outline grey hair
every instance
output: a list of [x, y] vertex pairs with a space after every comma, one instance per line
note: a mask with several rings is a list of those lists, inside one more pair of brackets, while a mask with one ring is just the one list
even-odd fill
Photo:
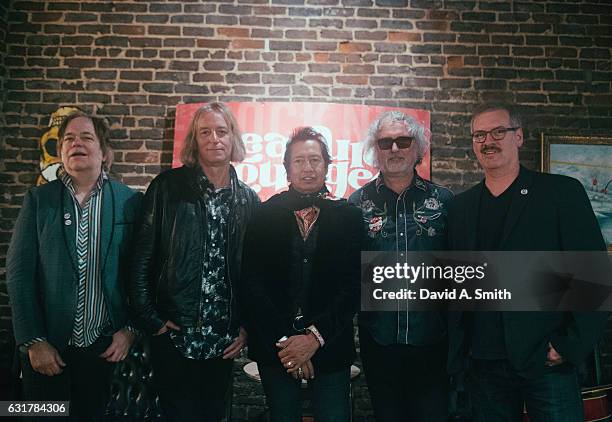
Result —
[[370, 125], [365, 142], [364, 153], [373, 153], [373, 163], [374, 167], [379, 168], [378, 156], [376, 146], [376, 141], [379, 133], [384, 124], [399, 122], [403, 124], [409, 132], [411, 136], [415, 138], [417, 150], [417, 159], [415, 165], [420, 163], [430, 146], [430, 131], [413, 118], [400, 111], [388, 111], [383, 113]]

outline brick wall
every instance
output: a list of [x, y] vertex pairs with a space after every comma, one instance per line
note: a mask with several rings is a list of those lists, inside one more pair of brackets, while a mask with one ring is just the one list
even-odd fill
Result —
[[[7, 362], [10, 355], [10, 321], [5, 317], [9, 314], [8, 303], [8, 298], [4, 281], [4, 270], [1, 270], [0, 283], [0, 362]], [[7, 22], [9, 6], [8, 3], [0, 3], [0, 100], [3, 105], [6, 98], [6, 84], [7, 70], [4, 62], [7, 48], [5, 41], [7, 30]], [[7, 201], [2, 200], [2, 210], [0, 210], [0, 245], [4, 244], [8, 242], [8, 238], [12, 225], [12, 219], [4, 217], [4, 209]], [[2, 141], [6, 124], [3, 113], [0, 111], [0, 143]], [[4, 370], [7, 366], [0, 363], [0, 379], [6, 379]], [[2, 163], [6, 157], [4, 143], [0, 148], [0, 156]], [[3, 258], [7, 247], [0, 246], [0, 253]], [[0, 381], [0, 392], [4, 391], [6, 387], [4, 382]], [[1, 173], [0, 176], [0, 182], [3, 186], [6, 181]], [[4, 267], [4, 260], [0, 257], [2, 268]], [[3, 170], [3, 164], [0, 163], [0, 170]], [[2, 192], [4, 198], [6, 192]]]
[[[37, 142], [52, 112], [61, 104], [75, 104], [110, 119], [117, 148], [115, 175], [129, 184], [143, 188], [158, 171], [170, 167], [175, 107], [179, 102], [212, 101], [308, 101], [343, 102], [424, 108], [431, 111], [433, 138], [433, 179], [460, 191], [480, 178], [468, 134], [467, 115], [478, 100], [507, 99], [522, 103], [527, 117], [527, 141], [521, 156], [530, 167], [539, 166], [539, 133], [545, 131], [569, 134], [605, 134], [612, 130], [611, 82], [612, 7], [608, 1], [309, 0], [165, 1], [35, 1], [11, 0], [9, 8], [0, 5], [0, 24], [6, 15], [9, 27], [0, 53], [7, 52], [0, 74], [5, 99], [0, 117], [5, 130], [0, 142], [0, 192], [0, 316], [8, 313], [4, 281], [4, 260], [12, 226], [25, 190], [35, 182], [38, 162]], [[0, 321], [0, 334], [10, 325], [6, 317]], [[0, 25], [0, 37], [8, 25]]]

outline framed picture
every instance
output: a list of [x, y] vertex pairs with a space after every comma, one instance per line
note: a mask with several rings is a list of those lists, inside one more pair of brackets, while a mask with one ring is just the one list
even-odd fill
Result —
[[542, 156], [541, 165], [542, 171], [574, 177], [582, 183], [586, 191], [598, 221], [609, 250], [612, 250], [612, 137], [600, 136], [563, 136], [542, 134], [541, 146]]

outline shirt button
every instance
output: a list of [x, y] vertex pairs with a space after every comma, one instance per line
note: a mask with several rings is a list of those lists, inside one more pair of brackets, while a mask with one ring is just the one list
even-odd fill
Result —
[[400, 236], [403, 237], [404, 235], [403, 231], [402, 233], [401, 231]]
[[209, 301], [209, 299], [205, 299], [205, 302], [208, 303]]
[[306, 258], [304, 258], [303, 261], [303, 263], [306, 263], [304, 264], [308, 263], [308, 259]]
[[401, 212], [399, 215], [400, 218], [403, 218], [403, 214]]
[[404, 255], [404, 253], [402, 253], [399, 255], [403, 257]]

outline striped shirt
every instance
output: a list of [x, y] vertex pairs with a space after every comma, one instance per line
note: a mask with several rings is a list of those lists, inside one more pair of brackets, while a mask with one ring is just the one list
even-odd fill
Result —
[[87, 347], [94, 343], [109, 325], [110, 320], [106, 305], [102, 288], [100, 254], [100, 241], [102, 202], [103, 198], [103, 184], [108, 178], [103, 170], [96, 184], [88, 195], [82, 207], [77, 199], [72, 179], [66, 171], [60, 171], [58, 176], [70, 193], [73, 200], [74, 213], [71, 217], [67, 211], [64, 217], [66, 222], [72, 217], [76, 234], [77, 268], [78, 278], [77, 305], [72, 334], [68, 344], [79, 347]]

